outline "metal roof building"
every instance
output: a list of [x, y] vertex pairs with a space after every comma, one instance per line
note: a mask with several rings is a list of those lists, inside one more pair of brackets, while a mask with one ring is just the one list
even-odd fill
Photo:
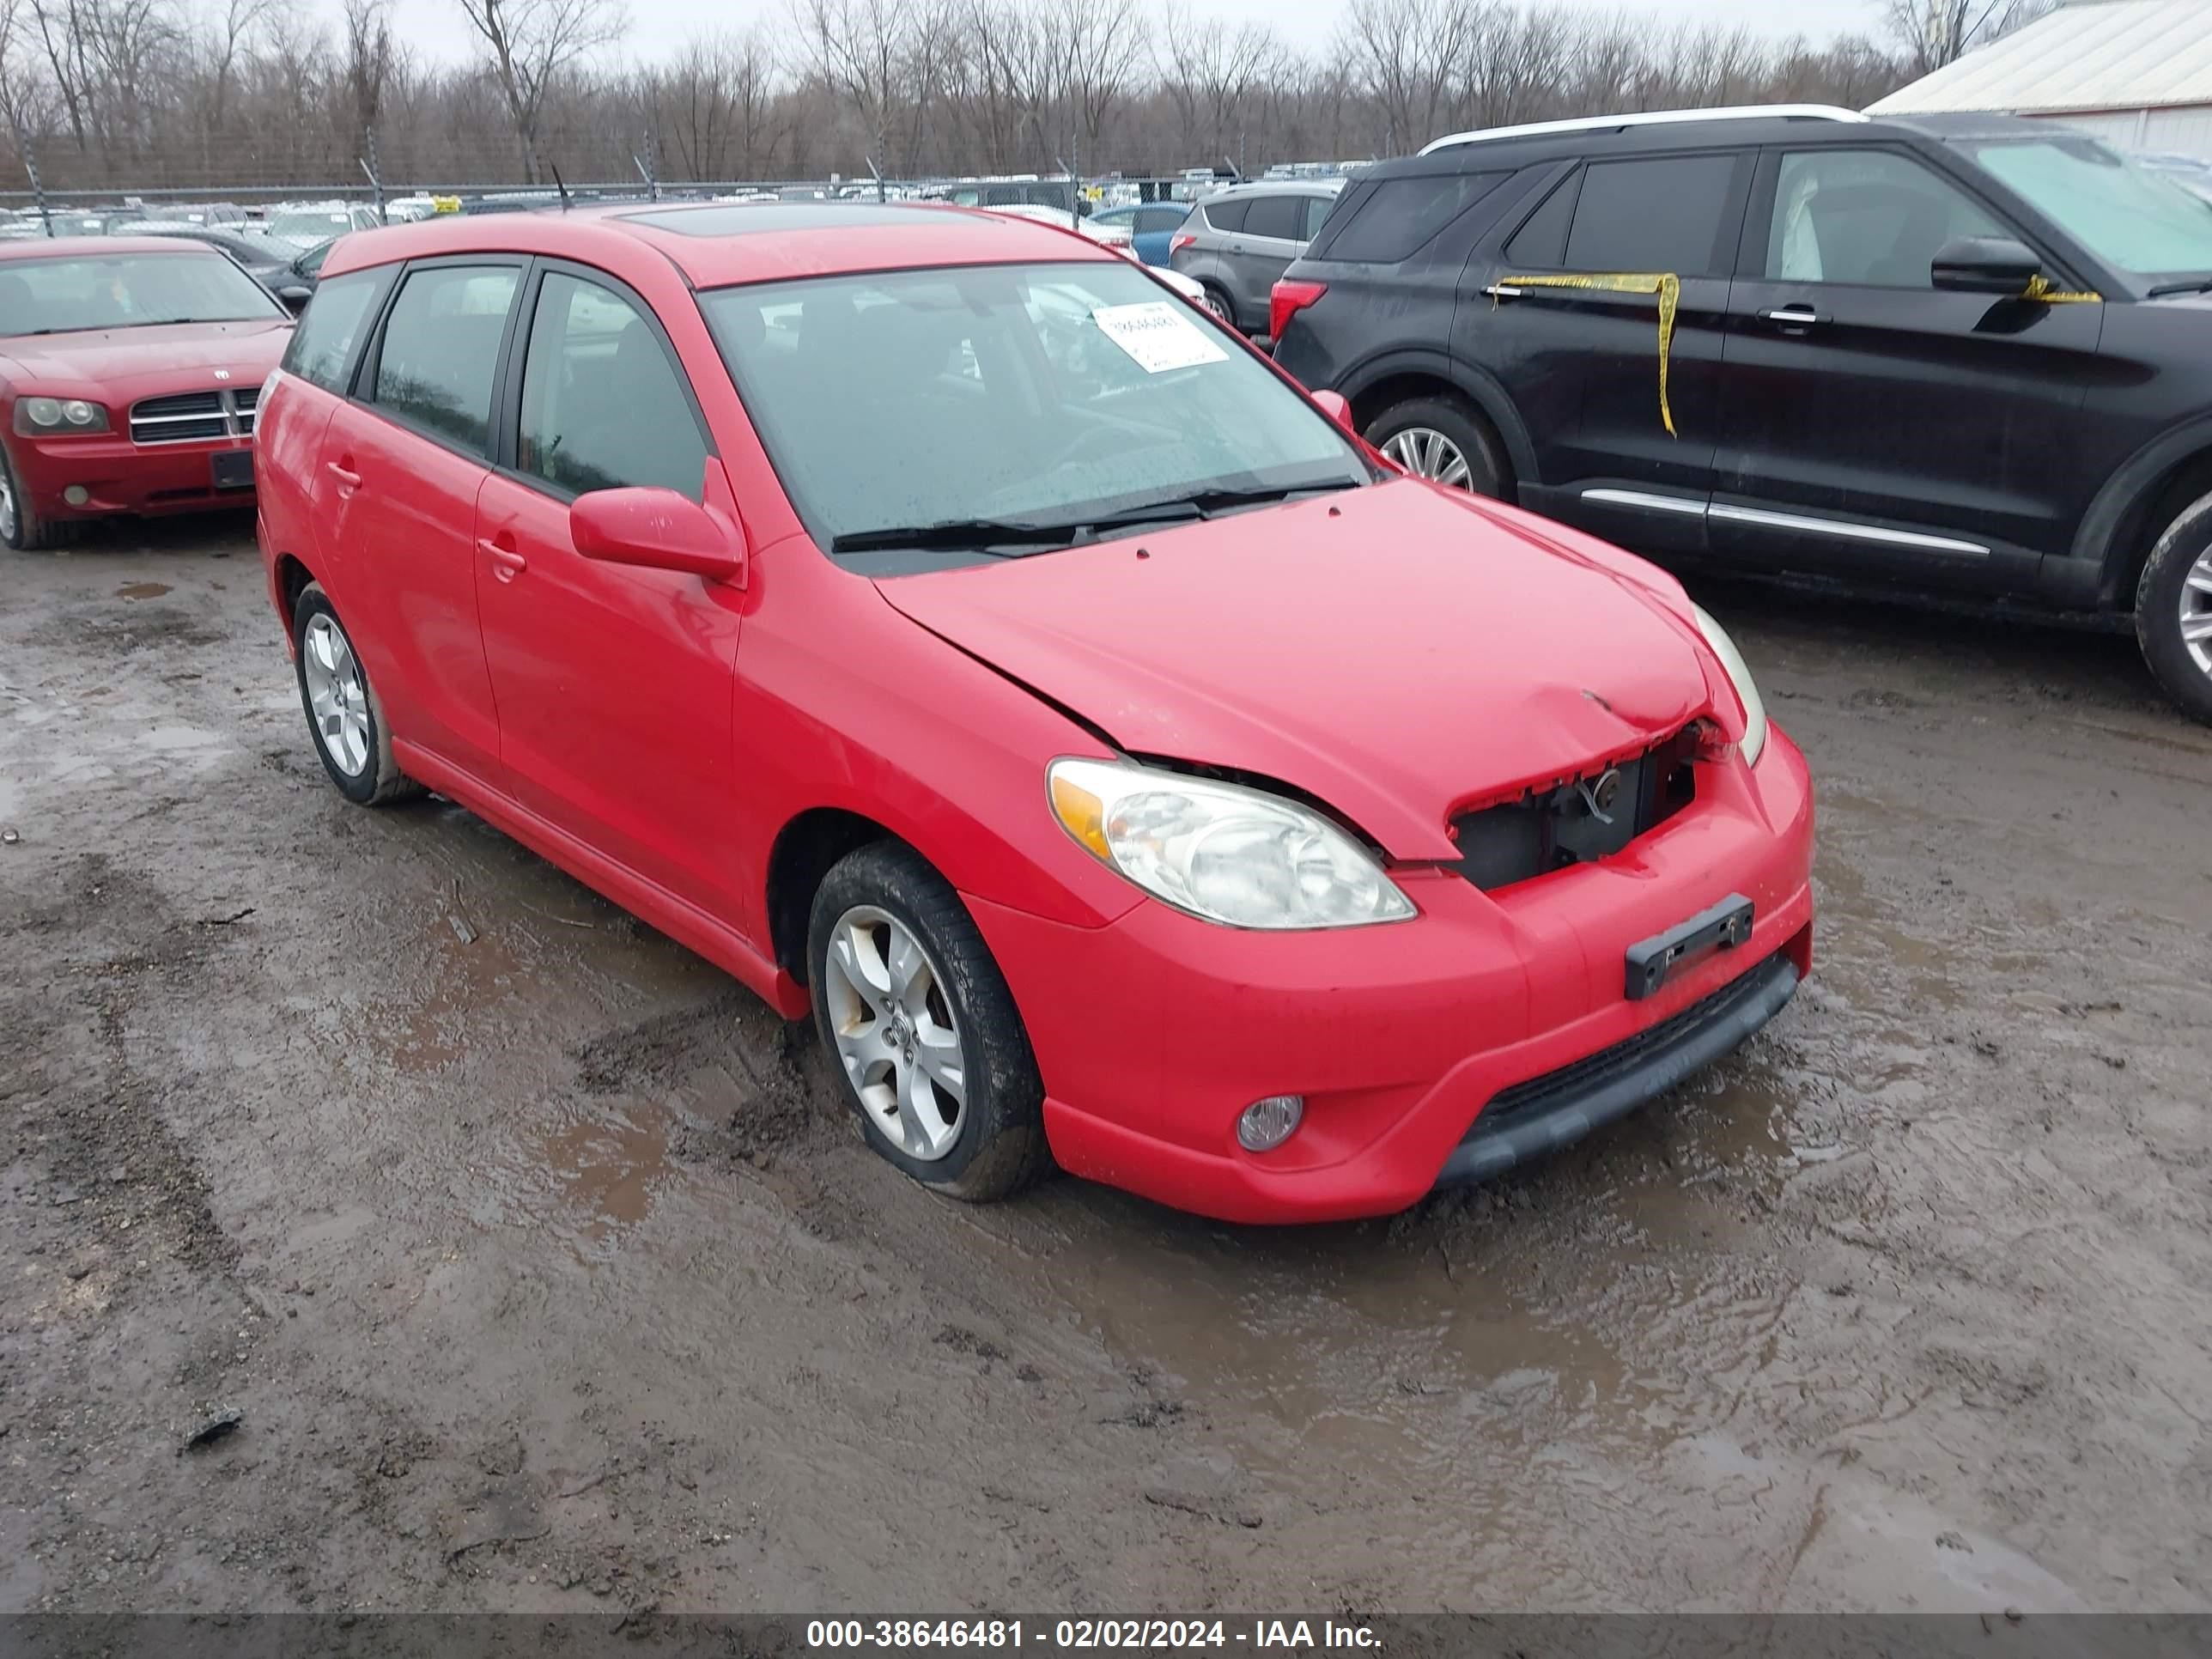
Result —
[[2058, 118], [2123, 148], [2179, 152], [2212, 160], [2212, 0], [2078, 0], [1872, 104], [1869, 113], [2000, 112]]

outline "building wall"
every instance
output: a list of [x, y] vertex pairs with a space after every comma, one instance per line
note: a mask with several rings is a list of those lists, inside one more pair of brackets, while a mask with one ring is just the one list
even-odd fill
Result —
[[2035, 118], [2047, 118], [2085, 131], [2119, 148], [2166, 152], [2192, 155], [2212, 162], [2212, 104], [2156, 109], [2064, 113], [2029, 112]]

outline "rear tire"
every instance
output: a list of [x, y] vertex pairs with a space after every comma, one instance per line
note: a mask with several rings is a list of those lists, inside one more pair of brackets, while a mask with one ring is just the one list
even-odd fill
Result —
[[816, 1024], [827, 1059], [872, 1149], [913, 1179], [947, 1196], [974, 1203], [1005, 1199], [1033, 1182], [1052, 1165], [1041, 1115], [1044, 1088], [1013, 997], [972, 919], [951, 885], [910, 847], [884, 840], [855, 849], [830, 870], [811, 905], [806, 954]]
[[392, 753], [390, 732], [379, 696], [320, 583], [309, 581], [295, 603], [293, 627], [295, 665], [303, 707], [316, 750], [332, 783], [348, 800], [361, 805], [381, 805], [422, 795], [424, 787], [402, 773]]
[[1505, 499], [1509, 471], [1499, 443], [1481, 416], [1455, 398], [1421, 396], [1391, 405], [1366, 427], [1366, 441], [1412, 474], [1494, 499]]
[[1225, 292], [1212, 282], [1202, 282], [1201, 302], [1206, 310], [1230, 328], [1242, 331], [1235, 314], [1233, 304]]
[[2135, 625], [2141, 650], [2155, 678], [2169, 697], [2194, 720], [2212, 725], [2212, 493], [2186, 506], [2160, 535], [2143, 568], [2136, 595]]

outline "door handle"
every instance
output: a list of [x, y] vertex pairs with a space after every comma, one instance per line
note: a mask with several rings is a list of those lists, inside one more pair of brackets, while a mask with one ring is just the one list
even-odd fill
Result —
[[326, 470], [343, 488], [348, 490], [357, 490], [362, 486], [362, 476], [337, 462], [333, 461], [326, 464]]
[[1521, 288], [1501, 283], [1494, 283], [1484, 288], [1480, 292], [1498, 301], [1501, 301], [1522, 297], [1523, 291]]
[[1785, 330], [1800, 330], [1815, 325], [1823, 320], [1820, 314], [1809, 307], [1794, 305], [1761, 311], [1759, 314], [1761, 318]]
[[479, 538], [478, 548], [491, 560], [495, 578], [502, 582], [509, 582], [527, 569], [526, 560], [520, 554], [490, 539]]

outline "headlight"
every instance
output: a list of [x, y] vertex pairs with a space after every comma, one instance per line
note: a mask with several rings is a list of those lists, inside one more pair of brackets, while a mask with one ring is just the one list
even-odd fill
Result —
[[1725, 669], [1744, 707], [1746, 720], [1745, 731], [1740, 746], [1747, 764], [1755, 764], [1763, 751], [1767, 738], [1768, 722], [1761, 696], [1741, 654], [1721, 625], [1700, 606], [1692, 606], [1699, 629]]
[[46, 397], [31, 397], [20, 399], [15, 407], [15, 429], [25, 435], [46, 435], [60, 432], [88, 433], [108, 430], [108, 414], [101, 405], [79, 399], [62, 400]]
[[1415, 908], [1364, 849], [1336, 826], [1304, 807], [1261, 792], [1130, 763], [1062, 758], [1048, 768], [1048, 796], [1055, 816], [1078, 843], [1125, 878], [1167, 902], [1206, 920], [1248, 929], [1288, 930], [1352, 927], [1409, 919]]

